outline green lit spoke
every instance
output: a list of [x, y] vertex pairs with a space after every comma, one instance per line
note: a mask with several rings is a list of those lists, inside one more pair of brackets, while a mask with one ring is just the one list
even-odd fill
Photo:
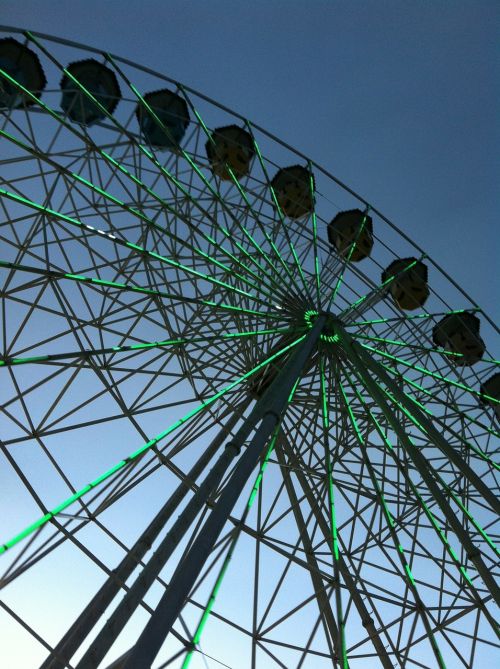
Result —
[[[466, 460], [443, 438], [442, 434], [420, 409], [418, 400], [412, 403], [416, 405], [414, 410], [418, 420], [412, 414], [404, 405], [409, 396], [391, 380], [381, 365], [368, 355], [358, 343], [359, 354], [348, 339], [351, 350], [361, 363], [375, 371], [376, 376], [380, 378], [375, 389], [367, 379], [364, 383], [373, 388], [371, 392], [380, 393], [379, 400], [385, 405], [386, 401], [378, 387], [381, 382], [388, 387], [392, 387], [391, 393], [383, 391], [391, 400], [395, 401], [397, 405], [410, 420], [444, 455], [460, 469], [466, 479], [472, 483], [474, 488], [478, 491], [493, 510], [500, 509], [499, 502], [491, 490], [482, 479], [480, 475], [473, 470]], [[478, 558], [479, 564], [478, 568], [485, 581], [489, 583], [500, 602], [500, 591], [492, 581], [491, 575], [487, 573], [486, 568], [479, 556]], [[460, 534], [463, 530], [457, 527], [454, 520], [450, 522]], [[397, 421], [390, 421], [397, 433], [401, 426], [395, 427]], [[414, 453], [419, 461], [423, 457], [418, 450]], [[465, 541], [470, 541], [466, 536], [462, 535]], [[397, 402], [392, 396], [398, 397]], [[425, 463], [420, 462], [421, 467]]]
[[328, 303], [327, 311], [330, 311], [335, 301], [336, 297], [344, 279], [345, 272], [350, 262], [351, 257], [355, 250], [359, 239], [364, 229], [366, 222], [369, 209], [367, 206], [361, 224], [355, 238], [351, 244], [347, 257], [344, 259], [339, 277]]
[[115, 244], [131, 250], [133, 252], [159, 261], [164, 264], [181, 270], [200, 279], [204, 280], [215, 285], [220, 286], [234, 293], [241, 295], [266, 306], [270, 304], [248, 292], [182, 264], [155, 252], [146, 249], [134, 243], [119, 239], [115, 235], [99, 230], [76, 219], [49, 208], [6, 190], [0, 188], [0, 195], [9, 199], [28, 206], [35, 210], [68, 223], [73, 226], [89, 232], [93, 235], [101, 236], [110, 240]]
[[310, 161], [308, 161], [309, 180], [309, 184], [311, 199], [313, 203], [312, 219], [313, 237], [314, 268], [316, 293], [316, 301], [318, 308], [321, 306], [320, 273], [318, 251], [317, 224], [317, 220], [315, 208], [314, 181], [312, 171], [312, 166]]
[[[293, 258], [303, 285], [304, 291], [308, 298], [313, 301], [304, 275], [303, 270], [293, 244], [289, 236], [283, 213], [279, 204], [268, 174], [261, 151], [254, 135], [251, 123], [247, 120], [245, 124], [251, 136], [255, 151], [269, 188], [274, 205], [280, 219], [281, 225], [281, 229], [292, 252]], [[277, 255], [281, 259], [279, 252], [274, 243], [266, 232], [266, 237]], [[283, 266], [289, 277], [295, 282], [286, 263], [281, 260]]]
[[[226, 162], [225, 167], [231, 178], [232, 183], [236, 188], [247, 206], [250, 213], [281, 264], [285, 269], [290, 278], [298, 288], [294, 278], [289, 272], [288, 267], [264, 226], [261, 224], [259, 215], [254, 210], [247, 195], [231, 168]], [[209, 142], [215, 144], [213, 137], [198, 111], [193, 104], [183, 87], [179, 84], [179, 90], [181, 90], [187, 103], [198, 121]], [[242, 224], [239, 220], [232, 217], [246, 236], [250, 241], [253, 247], [257, 249], [272, 268], [275, 271], [277, 271], [270, 259], [258, 243]], [[212, 187], [202, 175], [205, 183], [212, 193], [226, 210], [227, 207], [219, 192], [212, 188]], [[184, 151], [183, 153], [189, 163], [194, 166], [194, 164]]]
[[[485, 540], [492, 550], [498, 555], [499, 553], [495, 545], [485, 531], [477, 522], [467, 508], [460, 499], [431, 466], [427, 461], [427, 468], [431, 471], [433, 476], [448, 493], [457, 505]], [[391, 402], [395, 404], [416, 427], [426, 436], [431, 438], [423, 425], [394, 397], [390, 391], [379, 384], [380, 389]], [[478, 454], [482, 459], [486, 459], [493, 468], [499, 468], [486, 455], [481, 452]], [[416, 400], [406, 393], [403, 393], [421, 409], [425, 411], [425, 407]], [[467, 442], [461, 442], [470, 447], [472, 446]], [[474, 447], [474, 452], [477, 452]]]
[[252, 337], [262, 335], [278, 333], [289, 333], [295, 331], [290, 328], [282, 328], [280, 329], [269, 329], [245, 332], [227, 333], [203, 337], [198, 337], [186, 338], [182, 337], [161, 341], [150, 342], [127, 345], [118, 345], [110, 347], [98, 349], [89, 349], [70, 352], [51, 354], [28, 357], [23, 358], [11, 357], [0, 361], [0, 367], [10, 366], [31, 363], [42, 363], [74, 358], [86, 358], [93, 355], [111, 354], [156, 348], [170, 347], [174, 347], [240, 338]]
[[[368, 340], [401, 347], [404, 347], [429, 353], [438, 353], [456, 358], [460, 358], [464, 355], [462, 354], [435, 347], [429, 347], [416, 344], [411, 344], [400, 340], [396, 340], [380, 337], [352, 333], [354, 338]], [[482, 362], [496, 365], [500, 365], [500, 361], [494, 359], [482, 358]]]
[[[280, 424], [275, 429], [251, 491], [249, 497], [248, 501], [240, 520], [233, 532], [233, 536], [228, 550], [218, 574], [207, 603], [197, 626], [188, 651], [185, 658], [181, 669], [187, 669], [198, 644], [215, 602], [217, 594], [219, 590], [235, 549], [243, 527], [259, 490], [265, 470], [275, 446], [277, 436], [280, 429]], [[298, 382], [297, 381], [288, 401], [290, 402]]]
[[[116, 120], [73, 75], [64, 68], [28, 31], [26, 35], [55, 63], [100, 110], [109, 120], [128, 136], [130, 135]], [[65, 126], [68, 130], [88, 143], [88, 138], [84, 137], [78, 132], [58, 114], [46, 106], [43, 102], [6, 73], [0, 69], [1, 74], [31, 100], [39, 105], [60, 123]], [[207, 213], [174, 176], [159, 163], [151, 152], [141, 144], [137, 144], [138, 148], [168, 180], [172, 182], [190, 201], [194, 205], [206, 215]], [[140, 94], [124, 75], [109, 54], [107, 58], [128, 84], [149, 111], [151, 115], [168, 135], [168, 131], [157, 117], [153, 110], [149, 107]], [[111, 164], [136, 182], [141, 187], [145, 186], [107, 153], [94, 145], [95, 150]], [[213, 189], [199, 169], [182, 149], [181, 153], [216, 197], [221, 198]], [[236, 217], [229, 212], [234, 221], [240, 226], [273, 269], [275, 269], [268, 257]], [[295, 282], [293, 277], [290, 273], [286, 264], [273, 243], [273, 249], [287, 271], [291, 280]], [[266, 272], [267, 277], [274, 283], [274, 279]], [[223, 233], [230, 237], [229, 233], [223, 229]], [[278, 291], [282, 290], [281, 286], [277, 285]], [[251, 259], [251, 255], [246, 252], [247, 256]], [[248, 271], [247, 266], [241, 265]], [[264, 229], [264, 233], [268, 236]]]
[[[204, 232], [192, 225], [188, 218], [184, 216], [137, 178], [132, 177], [135, 184], [145, 191], [165, 209], [173, 214], [206, 240], [212, 246], [239, 265], [257, 281], [256, 284], [247, 277], [235, 272], [232, 268], [227, 266], [172, 232], [169, 228], [156, 223], [142, 212], [114, 196], [105, 190], [87, 180], [78, 174], [69, 170], [43, 154], [43, 160], [52, 166], [56, 172], [63, 174], [82, 184], [108, 201], [119, 207], [161, 234], [166, 235], [172, 240], [193, 252], [194, 254], [215, 265], [224, 271], [235, 276], [245, 283], [265, 294], [272, 299], [272, 294], [263, 289], [261, 278], [248, 268], [237, 258]], [[0, 129], [0, 135], [40, 160], [42, 158], [36, 150], [10, 134]]]
[[483, 394], [479, 391], [475, 390], [464, 384], [443, 376], [435, 372], [432, 372], [421, 366], [408, 362], [403, 359], [366, 344], [361, 344], [362, 347], [385, 358], [393, 360], [407, 367], [433, 378], [446, 383], [452, 386], [466, 391], [476, 396], [485, 398], [498, 404], [498, 400], [492, 397]]
[[342, 669], [348, 669], [349, 665], [347, 651], [345, 635], [345, 620], [343, 612], [340, 582], [339, 557], [338, 532], [337, 528], [334, 485], [333, 470], [331, 459], [329, 444], [329, 416], [328, 412], [329, 402], [324, 365], [324, 358], [320, 357], [320, 376], [323, 435], [327, 480], [328, 500], [330, 511], [330, 520], [332, 539], [331, 547], [333, 558], [333, 565], [334, 577], [336, 582], [335, 591], [336, 608], [339, 637], [337, 642], [338, 646], [337, 652], [342, 659]]
[[[487, 618], [495, 632], [498, 636], [497, 625], [487, 610], [466, 569], [450, 544], [438, 521], [429, 508], [418, 489], [411, 479], [406, 467], [402, 464], [392, 444], [387, 435], [387, 431], [382, 426], [363, 397], [359, 389], [359, 385], [345, 372], [351, 388], [362, 405], [370, 419], [389, 454], [425, 515], [430, 522], [446, 552], [467, 584], [473, 595], [475, 600]], [[442, 480], [436, 472], [432, 473], [454, 499], [456, 496]], [[362, 438], [360, 433], [356, 432], [358, 441]], [[469, 512], [465, 511], [467, 517], [471, 518]], [[411, 444], [416, 447], [412, 440], [408, 437]], [[484, 530], [480, 529], [481, 534], [485, 536]], [[353, 412], [348, 408], [350, 417]], [[341, 393], [345, 396], [343, 388]], [[491, 545], [489, 537], [487, 541]]]
[[[481, 526], [477, 522], [467, 508], [461, 501], [460, 499], [444, 481], [434, 469], [428, 464], [429, 469], [432, 469], [433, 475], [439, 483], [443, 486], [458, 506], [497, 555], [500, 555], [498, 550], [495, 545]], [[416, 427], [426, 435], [428, 434], [424, 427], [419, 423], [407, 409], [394, 398], [390, 391], [380, 386], [382, 391], [407, 417]], [[499, 469], [497, 465], [488, 459], [488, 461], [494, 468]], [[421, 409], [422, 407], [415, 399], [414, 401]], [[410, 400], [412, 398], [408, 396]]]
[[[443, 669], [446, 668], [435, 637], [426, 611], [416, 585], [414, 577], [411, 570], [403, 548], [398, 537], [396, 529], [396, 523], [390, 511], [368, 455], [368, 450], [346, 394], [343, 385], [339, 381], [339, 388], [358, 442], [365, 463], [373, 486], [376, 493], [376, 498], [379, 504], [392, 540], [404, 572], [404, 577], [409, 588], [413, 595], [420, 616], [424, 625], [434, 653], [439, 666]], [[355, 386], [351, 382], [351, 387]]]
[[55, 507], [4, 544], [0, 545], [0, 555], [20, 541], [37, 530], [74, 503], [114, 474], [135, 461], [146, 452], [155, 447], [162, 440], [187, 422], [196, 415], [205, 410], [223, 396], [275, 359], [281, 356], [304, 340], [307, 335], [303, 335], [296, 340], [254, 367], [253, 369], [238, 378], [193, 409], [162, 432], [141, 446], [127, 457], [121, 460], [115, 465]]
[[[405, 321], [409, 320], [424, 319], [435, 318], [439, 316], [445, 316], [460, 313], [465, 313], [463, 309], [459, 310], [455, 310], [438, 313], [430, 313], [426, 312], [418, 314], [409, 315], [405, 314], [403, 317]], [[396, 317], [373, 319], [371, 320], [349, 323], [349, 327], [353, 327], [395, 322], [401, 322], [402, 318], [401, 316], [394, 316]], [[466, 310], [468, 312], [480, 312], [481, 308], [471, 308]]]
[[[370, 340], [419, 350], [429, 353], [435, 352], [462, 357], [458, 354], [439, 349], [426, 347], [418, 345], [409, 344], [402, 341], [364, 335], [353, 333], [352, 336], [356, 339]], [[396, 371], [394, 368], [381, 362], [378, 362], [391, 374], [403, 379], [410, 385], [434, 400], [436, 399], [435, 391], [431, 392], [412, 380]], [[494, 436], [498, 436], [498, 432], [490, 428], [471, 416], [467, 415], [467, 420], [477, 425]], [[497, 399], [474, 390], [467, 386], [463, 386], [467, 391], [486, 399], [494, 404], [500, 401]], [[469, 446], [474, 450], [484, 459], [489, 461], [492, 466], [497, 466], [480, 450], [473, 446]], [[399, 362], [403, 362], [407, 367], [409, 366], [417, 371], [421, 371], [423, 368], [411, 365], [398, 358], [394, 358]], [[419, 403], [420, 408], [429, 415], [434, 416], [431, 410]], [[500, 362], [492, 359], [482, 360], [485, 362], [498, 365]], [[441, 380], [454, 384], [458, 383], [446, 377], [441, 377]], [[384, 356], [385, 352], [375, 348], [370, 348], [371, 351], [379, 353]], [[425, 373], [429, 375], [435, 374], [426, 369]], [[413, 402], [416, 402], [415, 398], [411, 398]], [[458, 437], [458, 435], [450, 430], [454, 435]]]
[[[364, 303], [367, 307], [373, 305], [369, 298], [384, 297], [388, 287], [395, 279], [400, 277], [410, 270], [419, 262], [427, 256], [423, 253], [418, 260], [416, 259], [401, 270], [395, 274], [390, 276], [373, 290], [361, 297], [355, 302], [344, 310], [340, 315], [342, 319], [357, 311]], [[368, 321], [368, 323], [377, 322], [379, 321]]]
[[[275, 429], [251, 491], [249, 497], [248, 501], [238, 525], [233, 532], [233, 536], [228, 551], [218, 574], [216, 581], [192, 639], [190, 647], [185, 658], [181, 669], [187, 669], [191, 661], [193, 654], [196, 650], [196, 646], [200, 641], [203, 630], [209, 617], [228, 566], [234, 552], [235, 548], [248, 515], [257, 495], [266, 469], [275, 446], [276, 440], [282, 425], [278, 424]], [[287, 406], [291, 402], [300, 381], [300, 376], [296, 381], [291, 391], [287, 401]]]
[[[219, 193], [213, 187], [190, 156], [183, 148], [179, 146], [179, 152], [205, 185], [215, 199], [220, 203], [231, 218], [248, 238], [252, 245], [262, 256], [275, 272], [275, 268], [270, 259], [257, 242], [227, 206]], [[130, 81], [119, 67], [110, 54], [106, 54], [106, 58], [113, 66], [130, 88], [143, 106], [147, 109], [148, 113], [157, 125], [169, 136], [170, 132], [134, 85]], [[153, 161], [155, 165], [192, 203], [206, 215], [209, 215], [173, 175], [160, 164], [149, 150], [139, 144], [140, 149]], [[228, 231], [222, 228], [216, 219], [216, 224], [226, 237], [230, 237]], [[103, 109], [103, 111], [114, 124], [118, 125], [113, 116]], [[241, 193], [243, 193], [239, 184], [232, 173], [231, 174]], [[245, 200], [258, 221], [257, 217], [246, 198]], [[265, 274], [275, 283], [273, 278], [264, 270]], [[193, 108], [188, 96], [186, 96], [189, 105]], [[78, 84], [86, 94], [86, 88]], [[203, 122], [201, 127], [208, 133]], [[202, 120], [194, 110], [198, 119]], [[278, 258], [283, 262], [279, 253]], [[184, 92], [184, 88], [178, 87]], [[278, 290], [282, 290], [279, 285]]]
[[[188, 219], [180, 215], [177, 211], [150, 189], [140, 180], [132, 174], [109, 154], [94, 144], [92, 148], [111, 165], [134, 182], [140, 188], [144, 190], [157, 201], [161, 206], [180, 218], [194, 230], [222, 252], [236, 262], [260, 283], [262, 279], [253, 272], [231, 253], [217, 243], [207, 235], [189, 223]], [[0, 68], [0, 74], [21, 91], [33, 102], [37, 104], [73, 134], [81, 139], [86, 145], [90, 139], [80, 133], [59, 114], [53, 111], [38, 98]], [[178, 188], [204, 215], [209, 215], [192, 196], [183, 188], [182, 184], [162, 166], [158, 162], [150, 151], [142, 145], [138, 144], [140, 151], [152, 161], [162, 174]], [[37, 45], [45, 51], [46, 55], [54, 61], [101, 110], [114, 124], [118, 126], [121, 132], [133, 139], [127, 131], [117, 123], [114, 117], [110, 115], [85, 87], [78, 82], [71, 73], [62, 68], [42, 46], [33, 38]], [[70, 174], [89, 187], [94, 185], [75, 174]], [[4, 135], [13, 141], [18, 141], [9, 135]], [[163, 234], [170, 234], [166, 229], [161, 229]], [[268, 278], [274, 282], [271, 276], [267, 273]], [[132, 212], [136, 214], [137, 210], [131, 208]], [[102, 196], [105, 192], [100, 189]], [[230, 238], [229, 232], [226, 237]]]
[[[429, 408], [420, 403], [410, 395], [407, 395], [409, 399], [428, 415], [433, 417], [433, 419], [437, 421], [456, 438], [462, 443], [474, 451], [479, 457], [487, 462], [494, 468], [498, 469], [499, 467], [486, 453], [477, 446], [466, 440], [449, 426], [439, 417], [435, 416]], [[393, 376], [404, 381], [433, 400], [436, 401], [436, 393], [424, 388], [416, 382], [399, 373], [391, 366], [380, 362], [379, 364], [388, 372]], [[474, 423], [483, 430], [497, 437], [500, 436], [499, 432], [491, 429], [467, 414], [467, 421]]]
[[[63, 272], [12, 263], [0, 260], [0, 267], [36, 274], [49, 277], [53, 279], [77, 281], [86, 284], [106, 287], [128, 292], [134, 292], [151, 296], [161, 297], [181, 302], [207, 306], [218, 310], [243, 313], [268, 318], [272, 318], [273, 314], [267, 313], [223, 303], [217, 303], [213, 301], [196, 298], [191, 298], [181, 295], [173, 294], [148, 288], [94, 278], [83, 275]], [[281, 313], [276, 313], [275, 318], [282, 318]]]

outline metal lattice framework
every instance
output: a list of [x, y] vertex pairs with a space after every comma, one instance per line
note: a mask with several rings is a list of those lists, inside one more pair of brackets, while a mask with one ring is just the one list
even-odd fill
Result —
[[[488, 348], [498, 330], [466, 293], [383, 215], [315, 163], [235, 113], [167, 77], [107, 53], [43, 35], [5, 28], [2, 37], [13, 38], [37, 55], [47, 82], [42, 94], [12, 72], [0, 46], [0, 192], [1, 348], [0, 369], [2, 460], [2, 623], [7, 633], [1, 649], [9, 667], [100, 667], [145, 667], [154, 666], [356, 668], [492, 666], [497, 648], [494, 525], [499, 508], [494, 457], [498, 399], [480, 389], [499, 367], [487, 350], [475, 365], [456, 363], [461, 354], [435, 344], [434, 330], [446, 315], [468, 312], [478, 316]], [[183, 99], [191, 121], [173, 150], [163, 150], [140, 131], [138, 108], [149, 115], [154, 131], [173, 145], [173, 130], [148, 102], [147, 92], [164, 89]], [[217, 172], [209, 159], [216, 128], [236, 125], [250, 137], [248, 173], [238, 175], [227, 161]], [[309, 210], [291, 218], [280, 200], [275, 176], [281, 168], [298, 164], [309, 173]], [[423, 308], [401, 310], [390, 291], [393, 284], [423, 261], [429, 267], [429, 296]], [[93, 58], [113, 72], [119, 88], [115, 96], [95, 95], [67, 64]], [[362, 225], [345, 253], [328, 241], [328, 224], [341, 210], [362, 210]], [[72, 104], [101, 114], [93, 123], [75, 122], [76, 106], [61, 110], [60, 80], [66, 78], [77, 92]], [[373, 221], [373, 250], [363, 261], [352, 260], [368, 217]], [[381, 281], [381, 272], [400, 257], [412, 262]]]

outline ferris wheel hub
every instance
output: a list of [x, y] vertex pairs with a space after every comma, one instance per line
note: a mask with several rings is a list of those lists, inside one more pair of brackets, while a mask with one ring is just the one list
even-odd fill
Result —
[[325, 316], [325, 320], [320, 338], [321, 341], [331, 343], [337, 343], [339, 339], [336, 329], [336, 325], [338, 324], [342, 325], [342, 321], [333, 313], [326, 311], [319, 312], [311, 309], [304, 312], [304, 318], [306, 325], [310, 328], [312, 328], [317, 319], [320, 315]]

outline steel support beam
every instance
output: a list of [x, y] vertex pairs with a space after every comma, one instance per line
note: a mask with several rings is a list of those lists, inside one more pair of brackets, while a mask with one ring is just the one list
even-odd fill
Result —
[[490, 570], [484, 562], [478, 548], [473, 542], [435, 480], [432, 468], [422, 453], [410, 440], [379, 386], [379, 382], [371, 376], [370, 371], [380, 379], [399, 403], [418, 420], [432, 442], [453, 462], [476, 489], [482, 494], [484, 488], [488, 491], [487, 498], [495, 510], [499, 502], [479, 477], [463, 460], [459, 453], [452, 448], [422, 412], [409, 399], [389, 376], [380, 364], [365, 352], [362, 347], [353, 340], [340, 324], [336, 323], [335, 328], [345, 352], [357, 375], [385, 414], [386, 418], [403, 445], [453, 531], [463, 546], [468, 557], [475, 566], [484, 583], [495, 601], [500, 607], [500, 590]]
[[271, 386], [254, 407], [234, 437], [227, 443], [223, 452], [199, 487], [196, 493], [179, 516], [118, 606], [110, 616], [92, 644], [77, 665], [78, 669], [94, 669], [104, 657], [119, 634], [124, 627], [167, 561], [186, 533], [198, 514], [207, 503], [217, 488], [233, 459], [238, 455], [241, 446], [266, 411]]
[[[324, 630], [326, 639], [333, 657], [340, 658], [342, 654], [339, 642], [339, 629], [334, 615], [323, 579], [320, 573], [320, 569], [314, 553], [312, 541], [310, 537], [291, 477], [291, 472], [286, 467], [285, 458], [278, 440], [275, 449], [276, 457], [280, 465], [286, 490], [289, 498], [291, 507], [299, 532], [299, 536], [302, 543], [307, 564], [311, 567], [310, 576], [318, 603], [318, 607]], [[339, 587], [336, 583], [334, 587]]]
[[[354, 605], [372, 643], [375, 651], [384, 669], [394, 669], [394, 664], [390, 657], [364, 601], [363, 596], [358, 589], [350, 568], [341, 553], [339, 559], [339, 570], [345, 585], [352, 599]], [[326, 519], [318, 505], [317, 492], [312, 489], [302, 470], [303, 463], [297, 457], [286, 440], [281, 436], [276, 448], [281, 444], [289, 460], [297, 465], [294, 469], [294, 473], [308, 502], [320, 530], [329, 545], [331, 540], [331, 530]]]
[[78, 664], [76, 669], [95, 669], [102, 660], [132, 615], [199, 513], [209, 501], [234, 458], [239, 454], [240, 447], [236, 443], [242, 444], [248, 436], [255, 421], [260, 419], [266, 406], [259, 401], [236, 434], [240, 437], [237, 443], [236, 436], [227, 443], [222, 453], [193, 496], [167, 533], [150, 559], [101, 630]]
[[424, 412], [413, 402], [409, 398], [392, 378], [388, 374], [382, 365], [375, 360], [365, 351], [363, 347], [353, 340], [350, 336], [340, 325], [336, 324], [335, 330], [348, 349], [352, 350], [354, 355], [348, 356], [358, 369], [365, 367], [364, 372], [365, 377], [367, 368], [380, 378], [400, 405], [418, 421], [438, 449], [457, 467], [495, 512], [500, 516], [500, 501], [481, 478], [462, 457], [459, 451], [452, 447]]
[[303, 342], [298, 347], [265, 394], [260, 399], [246, 423], [229, 443], [227, 450], [235, 456], [252, 430], [257, 427], [255, 434], [240, 458], [227, 485], [223, 489], [214, 508], [185, 557], [175, 572], [153, 615], [144, 629], [126, 662], [125, 669], [149, 669], [170, 630], [178, 618], [188, 596], [213, 548], [218, 537], [229, 517], [231, 511], [248, 479], [255, 467], [272, 433], [280, 421], [293, 388], [300, 375], [305, 364], [316, 347], [326, 319], [326, 315], [320, 315]]
[[112, 572], [98, 591], [41, 666], [40, 669], [64, 669], [74, 654], [86, 638], [145, 555], [191, 487], [206, 467], [213, 456], [233, 429], [245, 407], [237, 411], [232, 411], [227, 423], [223, 426], [174, 492], [157, 514], [116, 568]]

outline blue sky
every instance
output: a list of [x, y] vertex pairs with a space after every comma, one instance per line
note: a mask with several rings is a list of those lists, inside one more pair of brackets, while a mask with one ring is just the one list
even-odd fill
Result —
[[[377, 207], [428, 253], [494, 318], [498, 315], [498, 283], [494, 282], [498, 257], [498, 163], [494, 154], [498, 131], [495, 101], [495, 29], [499, 13], [495, 3], [483, 1], [398, 2], [394, 0], [336, 1], [221, 0], [184, 2], [112, 0], [102, 1], [2, 1], [2, 23], [48, 33], [107, 50], [171, 76], [239, 112], [315, 160]], [[99, 471], [94, 460], [87, 465]]]

